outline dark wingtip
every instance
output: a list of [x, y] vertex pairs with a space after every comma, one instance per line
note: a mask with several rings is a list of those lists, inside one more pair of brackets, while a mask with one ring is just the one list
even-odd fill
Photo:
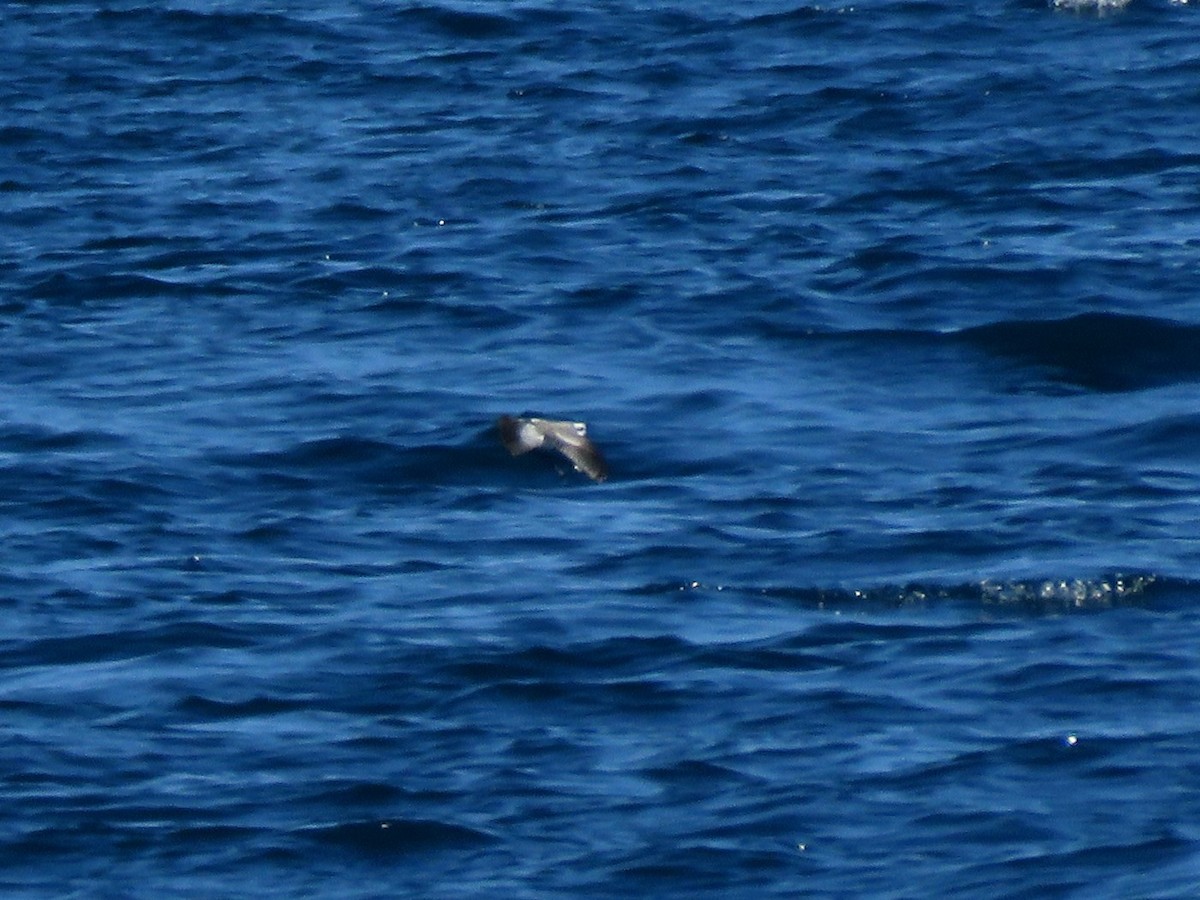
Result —
[[603, 483], [609, 478], [609, 469], [606, 461], [594, 444], [591, 446], [592, 454], [592, 458], [590, 461], [590, 467], [584, 471], [597, 483]]
[[563, 450], [564, 454], [568, 457], [578, 470], [597, 483], [603, 483], [609, 476], [609, 470], [605, 459], [597, 447], [589, 440], [584, 445]]
[[518, 422], [512, 416], [502, 415], [497, 419], [496, 426], [501, 442], [512, 456], [518, 455], [521, 451], [517, 434]]

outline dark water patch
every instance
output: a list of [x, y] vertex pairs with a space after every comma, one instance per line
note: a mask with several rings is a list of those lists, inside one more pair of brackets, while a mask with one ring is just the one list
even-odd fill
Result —
[[402, 451], [394, 445], [383, 441], [351, 436], [338, 436], [304, 441], [286, 449], [245, 454], [219, 454], [215, 461], [238, 473], [255, 475], [265, 485], [297, 489], [328, 489], [334, 486], [346, 487], [356, 483], [381, 483], [395, 472]]
[[767, 339], [852, 348], [857, 352], [902, 352], [909, 355], [912, 365], [928, 365], [931, 353], [961, 347], [1006, 364], [1001, 384], [1020, 371], [1030, 373], [1019, 382], [1030, 388], [1045, 385], [1102, 393], [1121, 393], [1200, 381], [1200, 358], [1194, 350], [1200, 345], [1200, 326], [1159, 318], [1107, 312], [1088, 312], [1062, 319], [1004, 321], [943, 332], [903, 328], [837, 331], [760, 316], [747, 317], [743, 327]]
[[396, 216], [395, 210], [359, 201], [343, 200], [330, 205], [314, 212], [314, 216], [319, 219], [326, 219], [333, 222], [362, 222], [387, 220]]
[[352, 468], [375, 463], [395, 448], [383, 442], [351, 436], [340, 436], [307, 441], [279, 454], [269, 454], [258, 457], [267, 466], [277, 465], [287, 468], [295, 467], [303, 469]]
[[[139, 521], [147, 525], [161, 525], [170, 518], [168, 504], [186, 483], [181, 474], [124, 464], [113, 465], [108, 439], [102, 439], [99, 447], [92, 449], [95, 439], [91, 436], [71, 449], [13, 451], [9, 466], [0, 466], [0, 485], [4, 485], [5, 499], [11, 504], [20, 503], [22, 514], [45, 524], [73, 527]], [[112, 443], [124, 443], [113, 438]]]
[[1095, 673], [1088, 667], [1075, 663], [1040, 661], [1007, 672], [996, 679], [1008, 696], [1018, 699], [1037, 696], [1046, 701], [1068, 701], [1074, 697], [1095, 693], [1116, 696], [1123, 695], [1150, 700], [1157, 686], [1155, 679], [1140, 679], [1133, 673]]
[[531, 462], [522, 458], [513, 461], [489, 429], [465, 438], [462, 443], [405, 446], [385, 441], [349, 436], [342, 436], [305, 441], [289, 449], [245, 455], [222, 456], [222, 463], [236, 471], [253, 474], [267, 483], [299, 489], [352, 490], [374, 487], [388, 494], [415, 487], [461, 484], [492, 485], [514, 485], [533, 478], [543, 484], [560, 484], [565, 481], [548, 456]]
[[675, 789], [696, 790], [710, 794], [717, 786], [732, 787], [746, 783], [758, 782], [760, 779], [727, 766], [712, 761], [700, 759], [681, 759], [669, 766], [654, 766], [642, 770], [642, 775]]
[[60, 431], [37, 425], [14, 425], [0, 427], [0, 452], [19, 454], [90, 452], [106, 452], [127, 442], [123, 436], [102, 431], [81, 430], [77, 431]]
[[682, 709], [690, 700], [690, 692], [658, 679], [648, 678], [606, 678], [598, 681], [560, 680], [547, 678], [523, 679], [509, 677], [465, 689], [450, 702], [449, 709], [477, 708], [482, 704], [497, 704], [516, 710], [524, 708], [570, 709], [599, 711], [612, 708], [625, 709], [630, 715], [643, 716], [661, 715]]
[[449, 665], [446, 670], [448, 675], [470, 682], [490, 683], [504, 678], [554, 677], [567, 683], [584, 676], [631, 674], [643, 670], [649, 660], [656, 669], [690, 654], [691, 649], [685, 641], [665, 636], [648, 638], [628, 637], [559, 648], [542, 646], [524, 647], [484, 654]]
[[1200, 327], [1155, 318], [1107, 313], [1087, 313], [1065, 319], [1041, 321], [1013, 321], [975, 327], [959, 332], [958, 338], [991, 354], [1012, 359], [1041, 370], [1054, 379], [1092, 391], [1122, 392], [1200, 380]]
[[189, 598], [189, 602], [201, 605], [211, 605], [219, 607], [232, 607], [248, 603], [253, 599], [251, 595], [244, 591], [238, 590], [222, 590], [214, 592], [193, 592]]
[[418, 794], [390, 783], [373, 781], [356, 781], [333, 787], [325, 786], [312, 798], [316, 802], [325, 803], [335, 807], [364, 806], [393, 806], [402, 802], [426, 801], [438, 799], [450, 799], [446, 794], [439, 795], [432, 793]]
[[241, 701], [224, 701], [196, 695], [189, 695], [179, 700], [175, 707], [179, 712], [189, 717], [195, 716], [207, 719], [228, 719], [232, 720], [275, 715], [305, 710], [309, 707], [305, 703], [272, 697], [261, 696]]
[[168, 239], [163, 237], [154, 235], [139, 234], [137, 235], [111, 235], [89, 239], [82, 243], [79, 248], [83, 252], [103, 254], [156, 247]]
[[82, 304], [162, 297], [187, 297], [195, 294], [196, 288], [191, 283], [168, 280], [135, 273], [99, 273], [87, 275], [58, 272], [31, 284], [26, 293], [27, 298], [66, 304]]
[[155, 239], [154, 246], [161, 246], [165, 244], [177, 245], [179, 249], [171, 249], [148, 255], [139, 261], [139, 267], [150, 271], [183, 270], [192, 273], [195, 282], [205, 296], [234, 296], [253, 292], [241, 279], [229, 273], [229, 269], [253, 260], [255, 254], [241, 252], [237, 248], [202, 246], [194, 245], [190, 240], [170, 239]]
[[518, 20], [514, 17], [493, 13], [466, 10], [440, 5], [417, 3], [392, 13], [397, 22], [408, 27], [418, 27], [443, 37], [476, 41], [490, 41], [513, 36], [518, 33]]
[[185, 845], [210, 846], [218, 851], [225, 850], [231, 857], [230, 848], [245, 848], [252, 845], [263, 836], [262, 829], [250, 826], [243, 826], [224, 824], [197, 824], [171, 828], [169, 832], [170, 841]]
[[835, 5], [795, 4], [784, 10], [761, 13], [747, 10], [742, 14], [740, 10], [735, 20], [737, 27], [749, 29], [766, 29], [773, 33], [781, 29], [788, 29], [805, 37], [816, 37], [813, 31], [815, 26], [826, 27], [841, 25], [845, 27], [852, 27], [854, 8]]
[[524, 317], [508, 308], [502, 303], [473, 300], [463, 295], [473, 293], [474, 276], [464, 272], [413, 271], [379, 267], [364, 269], [350, 267], [339, 271], [304, 276], [292, 282], [295, 289], [323, 302], [345, 297], [347, 292], [369, 292], [362, 302], [365, 310], [404, 320], [406, 325], [442, 325], [477, 330], [482, 333], [490, 329], [506, 330], [524, 323]]
[[322, 35], [322, 29], [300, 18], [273, 12], [235, 12], [227, 10], [195, 10], [183, 8], [163, 8], [152, 6], [129, 5], [124, 7], [106, 7], [95, 11], [95, 20], [101, 24], [136, 31], [142, 28], [149, 28], [177, 38], [216, 42], [222, 46], [228, 46], [231, 41], [251, 44], [262, 39], [278, 40], [282, 36], [307, 35]]
[[[1123, 457], [1148, 460], [1158, 463], [1162, 468], [1157, 472], [1146, 473], [1148, 477], [1171, 477], [1170, 460], [1184, 461], [1188, 469], [1200, 465], [1197, 455], [1197, 448], [1200, 444], [1200, 413], [1188, 413], [1157, 418], [1144, 423], [1127, 425], [1109, 430], [1098, 436], [1100, 443], [1120, 453]], [[1172, 490], [1168, 495], [1176, 495]]]
[[182, 648], [238, 649], [253, 645], [254, 638], [239, 628], [221, 626], [207, 622], [185, 622], [149, 629], [127, 630], [29, 640], [12, 641], [2, 663], [7, 668], [46, 666], [51, 667], [136, 659]]
[[820, 652], [813, 644], [823, 644], [823, 640], [812, 641], [812, 635], [807, 634], [801, 639], [774, 639], [714, 647], [696, 651], [695, 656], [698, 663], [720, 669], [753, 671], [808, 672], [828, 671], [842, 665], [844, 661], [838, 656]]
[[88, 259], [97, 260], [110, 271], [115, 268], [143, 271], [157, 271], [180, 270], [191, 271], [195, 284], [203, 284], [205, 294], [214, 293], [214, 283], [223, 275], [220, 271], [244, 260], [241, 248], [227, 246], [224, 241], [217, 247], [195, 239], [164, 232], [142, 233], [113, 235], [84, 241], [72, 256], [72, 260]]
[[[490, 330], [501, 331], [514, 328], [525, 323], [525, 317], [501, 304], [472, 301], [463, 298], [460, 291], [468, 282], [468, 276], [459, 272], [423, 272], [406, 275], [395, 292], [367, 303], [367, 310], [408, 320], [416, 313], [424, 321], [445, 323], [452, 326], [475, 330], [481, 335]], [[452, 302], [442, 302], [446, 297]]]
[[387, 857], [443, 850], [460, 850], [478, 847], [492, 843], [496, 838], [484, 831], [451, 822], [423, 819], [396, 819], [383, 821], [358, 821], [302, 828], [292, 832], [294, 837], [321, 848], [342, 850], [372, 856]]
[[620, 866], [612, 873], [620, 890], [653, 894], [665, 891], [682, 892], [705, 891], [754, 890], [756, 884], [761, 885], [761, 879], [793, 872], [797, 863], [797, 855], [784, 849], [764, 850], [739, 849], [692, 842], [669, 849], [656, 850], [646, 854], [648, 859]]
[[[1153, 838], [1069, 848], [1059, 851], [1021, 852], [999, 864], [975, 867], [961, 882], [967, 890], [978, 889], [981, 893], [977, 896], [1002, 896], [996, 889], [997, 879], [1002, 878], [1007, 890], [1034, 891], [1043, 896], [1068, 897], [1094, 889], [1095, 885], [1126, 874], [1130, 865], [1151, 869], [1181, 860], [1192, 851], [1191, 843], [1184, 836], [1168, 831]], [[1147, 889], [1147, 879], [1139, 879], [1138, 893]]]
[[570, 305], [581, 310], [592, 310], [611, 311], [635, 304], [644, 297], [644, 286], [632, 283], [591, 285], [571, 290], [566, 299]]
[[919, 704], [907, 702], [892, 695], [881, 693], [873, 695], [859, 689], [828, 688], [809, 692], [805, 699], [823, 710], [828, 710], [835, 716], [844, 716], [869, 726], [891, 721], [898, 709], [911, 716], [922, 712]]
[[[315, 523], [309, 515], [293, 515], [291, 516], [274, 516], [237, 533], [237, 539], [253, 544], [274, 545], [298, 538], [312, 529]], [[299, 488], [310, 487], [311, 483], [303, 479], [273, 478], [270, 483], [281, 487], [292, 486]], [[244, 598], [237, 592], [224, 592], [219, 596], [230, 602], [240, 602]]]
[[26, 145], [37, 144], [58, 140], [62, 135], [45, 129], [20, 125], [6, 125], [0, 127], [0, 146], [6, 146], [21, 147]]
[[595, 91], [573, 86], [565, 83], [530, 83], [519, 87], [510, 89], [507, 94], [508, 99], [517, 101], [532, 102], [541, 102], [555, 107], [560, 101], [591, 101], [600, 99], [603, 95]]

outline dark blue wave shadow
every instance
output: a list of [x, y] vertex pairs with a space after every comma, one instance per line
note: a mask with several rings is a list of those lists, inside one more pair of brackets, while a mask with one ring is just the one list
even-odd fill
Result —
[[1002, 322], [969, 328], [956, 333], [957, 339], [988, 353], [1042, 369], [1057, 380], [1096, 392], [1120, 392], [1200, 380], [1200, 327], [1157, 318], [1108, 313], [1087, 313], [1059, 320]]

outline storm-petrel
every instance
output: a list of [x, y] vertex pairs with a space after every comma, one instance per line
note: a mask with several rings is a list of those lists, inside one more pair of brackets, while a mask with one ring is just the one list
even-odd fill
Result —
[[564, 455], [576, 469], [597, 482], [602, 482], [608, 477], [608, 469], [602, 454], [587, 436], [587, 429], [584, 423], [536, 418], [513, 417], [505, 415], [498, 419], [497, 426], [502, 443], [514, 457], [538, 448], [544, 447], [556, 450]]

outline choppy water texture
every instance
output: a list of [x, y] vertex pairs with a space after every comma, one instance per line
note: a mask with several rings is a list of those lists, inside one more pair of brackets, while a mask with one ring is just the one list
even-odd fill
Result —
[[[1178, 897], [1200, 890], [1200, 403], [1200, 81], [1200, 18], [1184, 3], [927, 2], [682, 4], [141, 2], [0, 4], [0, 341], [0, 484], [3, 606], [0, 882], [6, 896], [607, 897]], [[586, 421], [612, 471], [598, 486], [549, 455], [507, 456], [492, 430], [496, 415], [524, 412]]]

